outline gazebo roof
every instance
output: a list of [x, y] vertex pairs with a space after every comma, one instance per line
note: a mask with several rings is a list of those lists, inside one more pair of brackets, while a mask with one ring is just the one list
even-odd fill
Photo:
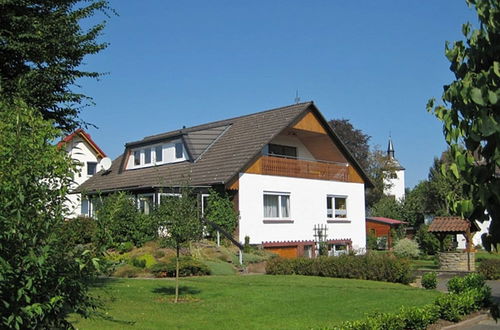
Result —
[[447, 217], [435, 217], [432, 222], [429, 226], [428, 231], [436, 233], [465, 233], [470, 229], [471, 233], [472, 232], [480, 231], [477, 225], [474, 221], [469, 221], [460, 217], [454, 216]]

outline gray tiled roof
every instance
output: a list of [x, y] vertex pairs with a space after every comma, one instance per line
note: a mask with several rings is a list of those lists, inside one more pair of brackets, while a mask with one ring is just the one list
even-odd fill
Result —
[[[162, 140], [182, 137], [194, 161], [188, 161], [145, 168], [129, 170], [121, 170], [123, 155], [114, 160], [109, 171], [98, 173], [81, 185], [77, 191], [86, 192], [105, 191], [121, 189], [137, 189], [149, 187], [164, 187], [182, 185], [188, 183], [194, 186], [198, 186], [218, 184], [226, 184], [257, 156], [261, 153], [262, 148], [285, 128], [292, 125], [309, 109], [318, 111], [312, 102], [306, 102], [247, 115], [147, 137], [139, 141], [128, 143], [127, 148]], [[360, 169], [351, 156], [347, 155], [351, 163], [354, 161], [356, 168]], [[347, 152], [341, 142], [337, 141], [342, 149]], [[334, 138], [338, 139], [333, 132]], [[361, 171], [368, 182], [365, 174]]]

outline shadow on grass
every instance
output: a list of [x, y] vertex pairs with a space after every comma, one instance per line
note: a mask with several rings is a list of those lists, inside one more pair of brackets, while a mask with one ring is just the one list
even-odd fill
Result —
[[[156, 294], [170, 295], [174, 295], [175, 293], [175, 286], [169, 286], [167, 287], [158, 287], [153, 289], [152, 292]], [[194, 295], [198, 294], [202, 291], [200, 290], [192, 287], [184, 286], [180, 286], [179, 289], [179, 294], [182, 295]]]

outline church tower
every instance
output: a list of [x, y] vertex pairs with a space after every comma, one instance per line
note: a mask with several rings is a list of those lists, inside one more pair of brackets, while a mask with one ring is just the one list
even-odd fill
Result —
[[386, 176], [383, 183], [387, 186], [384, 189], [384, 194], [388, 196], [392, 196], [399, 200], [404, 199], [405, 195], [405, 168], [401, 166], [401, 165], [394, 156], [395, 152], [391, 136], [389, 138], [387, 151], [386, 170]]

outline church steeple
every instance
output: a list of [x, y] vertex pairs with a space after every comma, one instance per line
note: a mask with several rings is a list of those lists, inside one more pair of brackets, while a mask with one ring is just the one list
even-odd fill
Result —
[[387, 151], [387, 155], [389, 159], [394, 159], [394, 153], [395, 153], [393, 144], [391, 136], [389, 136], [388, 147]]

